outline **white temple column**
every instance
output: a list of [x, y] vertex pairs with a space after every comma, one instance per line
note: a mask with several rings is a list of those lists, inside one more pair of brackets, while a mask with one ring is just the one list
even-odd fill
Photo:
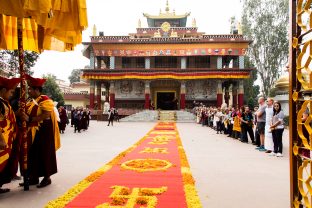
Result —
[[145, 57], [145, 69], [150, 69], [150, 57]]
[[115, 69], [115, 57], [114, 56], [110, 56], [110, 69]]
[[222, 69], [222, 56], [218, 56], [217, 59], [217, 69]]
[[186, 69], [187, 64], [187, 60], [186, 57], [181, 57], [181, 69]]

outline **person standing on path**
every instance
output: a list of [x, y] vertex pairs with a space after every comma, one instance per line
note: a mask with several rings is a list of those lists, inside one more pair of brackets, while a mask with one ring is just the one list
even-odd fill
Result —
[[265, 146], [264, 148], [264, 144], [265, 134], [264, 136], [265, 130], [265, 123], [266, 113], [265, 108], [266, 110], [265, 99], [262, 97], [261, 96], [258, 100], [259, 106], [257, 113], [256, 111], [257, 121], [257, 126], [256, 126], [258, 134], [260, 135], [260, 147], [255, 148], [260, 151], [266, 151]]
[[272, 132], [273, 139], [274, 145], [274, 151], [270, 154], [273, 156], [281, 157], [283, 156], [282, 154], [283, 148], [282, 137], [284, 129], [284, 123], [283, 118], [284, 120], [284, 114], [281, 108], [281, 104], [278, 102], [274, 102], [273, 107], [274, 107], [273, 114], [272, 122], [270, 128]]
[[242, 138], [241, 142], [248, 143], [248, 138], [247, 133], [248, 133], [252, 143], [253, 144], [255, 143], [254, 139], [253, 124], [253, 117], [248, 106], [245, 106], [245, 110], [243, 114], [241, 119], [242, 125]]
[[106, 126], [109, 126], [111, 124], [113, 127], [114, 115], [114, 110], [112, 107], [108, 112], [108, 125]]
[[20, 146], [19, 147], [19, 142], [16, 136], [18, 130], [14, 111], [9, 103], [9, 99], [13, 94], [14, 90], [20, 81], [20, 79], [16, 78], [8, 79], [0, 76], [0, 194], [2, 194], [10, 191], [10, 189], [2, 188], [2, 185], [10, 182], [16, 176], [17, 170], [17, 165], [18, 154]]
[[270, 127], [271, 121], [272, 123], [273, 111], [273, 104], [274, 100], [271, 98], [267, 98], [267, 106], [265, 110], [266, 112], [265, 123], [266, 121], [265, 132], [265, 138], [264, 143], [266, 151], [265, 153], [270, 153], [272, 152], [274, 147], [272, 133]]
[[29, 86], [28, 93], [31, 99], [27, 104], [26, 109], [28, 126], [27, 137], [29, 145], [28, 154], [28, 161], [29, 185], [35, 185], [39, 183], [39, 177], [44, 177], [38, 186], [36, 187], [41, 188], [51, 184], [51, 180], [50, 176], [58, 172], [57, 171], [56, 150], [60, 148], [60, 134], [57, 121], [55, 117], [53, 101], [47, 96], [42, 94], [42, 87], [46, 79], [36, 78], [27, 75], [26, 78]]

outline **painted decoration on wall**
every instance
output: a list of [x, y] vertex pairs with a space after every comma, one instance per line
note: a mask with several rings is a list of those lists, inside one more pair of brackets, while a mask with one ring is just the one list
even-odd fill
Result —
[[186, 99], [189, 100], [198, 99], [202, 99], [215, 100], [216, 98], [216, 88], [217, 84], [215, 80], [201, 80], [197, 81], [190, 81], [186, 82]]
[[139, 99], [137, 98], [144, 99], [144, 82], [135, 80], [123, 80], [121, 81], [116, 81], [115, 84], [115, 93], [116, 99], [124, 98], [135, 99]]

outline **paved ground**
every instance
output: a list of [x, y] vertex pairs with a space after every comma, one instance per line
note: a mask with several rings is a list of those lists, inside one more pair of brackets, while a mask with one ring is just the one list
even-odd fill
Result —
[[[288, 131], [284, 132], [284, 158], [271, 157], [264, 153], [254, 150], [254, 146], [242, 143], [219, 134], [209, 128], [192, 123], [179, 123], [177, 124], [182, 141], [189, 160], [192, 172], [195, 179], [198, 191], [204, 208], [264, 208], [284, 208], [289, 207], [289, 182], [288, 147]], [[91, 173], [114, 158], [118, 154], [126, 149], [142, 137], [153, 127], [156, 123], [134, 123], [126, 122], [116, 123], [114, 127], [108, 127], [105, 122], [99, 122], [93, 121], [88, 131], [74, 134], [72, 128], [68, 128], [62, 138], [62, 148], [57, 152], [59, 172], [52, 177], [52, 185], [42, 189], [31, 186], [30, 191], [24, 192], [18, 185], [17, 181], [3, 187], [11, 187], [11, 192], [0, 196], [0, 208], [41, 208], [50, 200], [54, 199], [61, 195], [74, 185]]]

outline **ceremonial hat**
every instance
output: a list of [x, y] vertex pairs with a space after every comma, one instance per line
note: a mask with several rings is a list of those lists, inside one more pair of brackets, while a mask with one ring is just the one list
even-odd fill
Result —
[[12, 89], [14, 88], [20, 83], [21, 79], [22, 78], [7, 78], [0, 76], [0, 86], [5, 87], [7, 89]]
[[29, 76], [31, 75], [25, 74], [25, 77], [29, 86], [34, 87], [42, 87], [42, 86], [46, 81], [46, 79], [42, 78], [36, 78]]

